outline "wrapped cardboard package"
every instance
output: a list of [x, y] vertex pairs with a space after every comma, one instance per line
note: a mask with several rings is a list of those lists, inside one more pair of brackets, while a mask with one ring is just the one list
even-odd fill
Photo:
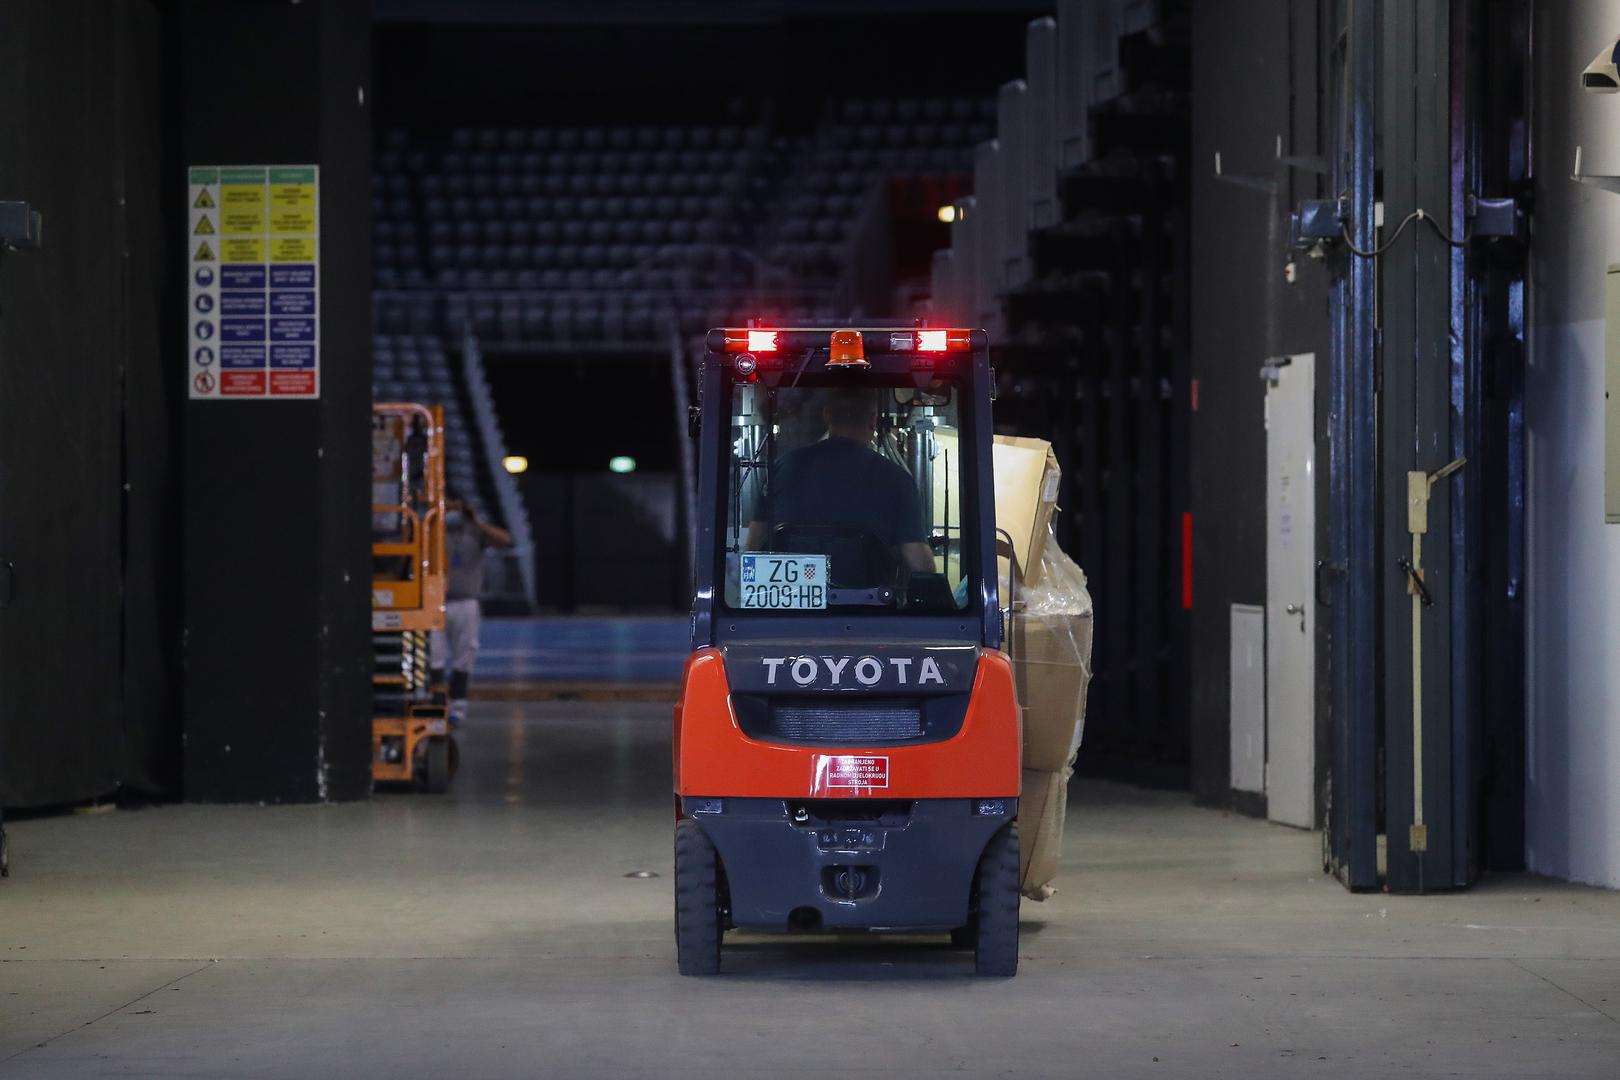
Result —
[[1040, 583], [1020, 587], [1013, 631], [1013, 668], [1024, 725], [1023, 795], [1020, 804], [1021, 890], [1030, 899], [1046, 900], [1053, 892], [1063, 833], [1068, 780], [1082, 738], [1086, 693], [1090, 679], [1093, 608], [1083, 572], [1049, 536], [1042, 550]]
[[1085, 703], [1090, 677], [1093, 610], [1084, 572], [1049, 538], [1043, 547], [1041, 580], [1037, 585], [1023, 584], [1015, 595], [1020, 607], [1014, 617], [1013, 666], [1020, 705], [1024, 708], [1024, 767], [1054, 772], [1071, 765], [1082, 739]]
[[1057, 873], [1066, 811], [1067, 785], [1072, 772], [1068, 768], [1052, 771], [1025, 768], [1022, 777], [1023, 793], [1020, 802], [1020, 891], [1028, 898], [1039, 901], [1047, 900], [1056, 890], [1052, 883]]
[[1050, 520], [1056, 505], [1061, 477], [1061, 470], [1049, 442], [1039, 439], [998, 435], [994, 437], [992, 450], [997, 526], [1010, 534], [1024, 580], [1031, 584], [1039, 582], [1044, 571], [1042, 552], [1050, 534]]

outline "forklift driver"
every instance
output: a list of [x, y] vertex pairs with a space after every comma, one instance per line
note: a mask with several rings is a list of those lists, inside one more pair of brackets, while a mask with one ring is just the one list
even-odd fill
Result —
[[787, 453], [771, 471], [769, 496], [754, 508], [746, 535], [746, 551], [767, 551], [772, 527], [776, 524], [847, 524], [863, 529], [897, 553], [912, 573], [934, 573], [936, 569], [918, 494], [908, 471], [871, 448], [880, 419], [877, 393], [863, 388], [837, 388], [827, 393], [822, 411], [827, 437]]

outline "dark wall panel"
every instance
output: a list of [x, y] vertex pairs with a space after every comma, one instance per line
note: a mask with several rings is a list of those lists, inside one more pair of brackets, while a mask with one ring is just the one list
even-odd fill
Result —
[[173, 60], [174, 19], [146, 0], [122, 4], [128, 41], [123, 79], [123, 193], [127, 207], [124, 250], [125, 356], [123, 383], [124, 539], [123, 677], [126, 785], [149, 794], [173, 794], [179, 791], [181, 728], [179, 704], [180, 542], [179, 412], [177, 387], [183, 377], [177, 311], [181, 296], [171, 260], [179, 256], [171, 224], [183, 212], [172, 178], [178, 159], [175, 117], [177, 82]]
[[[1282, 136], [1285, 154], [1304, 157], [1317, 154], [1316, 0], [1245, 0], [1220, 4], [1193, 4], [1192, 149], [1192, 377], [1198, 381], [1198, 405], [1191, 420], [1191, 493], [1195, 525], [1191, 665], [1192, 787], [1200, 800], [1223, 803], [1229, 799], [1229, 605], [1264, 603], [1266, 541], [1264, 387], [1258, 371], [1268, 357], [1312, 351], [1318, 355], [1318, 388], [1323, 387], [1327, 322], [1325, 277], [1319, 264], [1287, 250], [1288, 215], [1298, 200], [1317, 196], [1317, 175], [1276, 165], [1276, 139]], [[1212, 166], [1217, 150], [1227, 172], [1277, 180], [1275, 195], [1216, 179]], [[1285, 264], [1293, 258], [1296, 280], [1285, 281]]]
[[[160, 61], [163, 21], [156, 5], [136, 0], [10, 0], [0, 7], [0, 198], [29, 200], [45, 214], [45, 250], [0, 257], [0, 561], [0, 598], [10, 597], [0, 610], [0, 803], [16, 806], [61, 803], [107, 794], [126, 781], [145, 789], [162, 788], [177, 749], [172, 693], [174, 626], [163, 597], [172, 591], [172, 551], [162, 543], [163, 468], [170, 438], [156, 384], [157, 324], [165, 287], [157, 233], [163, 212], [157, 192], [163, 149]], [[154, 406], [126, 430], [121, 419], [126, 392]], [[141, 463], [140, 481], [125, 488], [125, 455]], [[123, 566], [130, 559], [136, 584], [126, 593]]]

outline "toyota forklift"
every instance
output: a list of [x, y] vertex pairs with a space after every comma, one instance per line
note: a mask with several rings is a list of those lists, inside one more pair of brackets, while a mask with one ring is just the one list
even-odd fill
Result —
[[457, 748], [449, 731], [445, 685], [431, 661], [430, 633], [444, 628], [448, 563], [445, 548], [444, 432], [442, 407], [407, 403], [380, 403], [373, 405], [372, 534], [372, 592], [373, 670], [372, 771], [374, 784], [404, 784], [436, 794], [447, 791], [456, 766]]
[[1018, 961], [1021, 728], [1010, 661], [1002, 646], [1010, 613], [1000, 608], [991, 450], [992, 377], [984, 331], [934, 328], [760, 329], [710, 330], [693, 415], [699, 462], [693, 641], [673, 718], [675, 921], [679, 972], [692, 976], [719, 972], [723, 935], [728, 929], [939, 932], [972, 949], [978, 975], [1012, 976]]

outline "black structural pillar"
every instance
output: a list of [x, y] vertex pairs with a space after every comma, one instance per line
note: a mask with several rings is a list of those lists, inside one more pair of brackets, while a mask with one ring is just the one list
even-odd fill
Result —
[[[287, 802], [363, 798], [370, 788], [369, 471], [370, 333], [369, 106], [370, 18], [365, 0], [250, 4], [188, 0], [181, 4], [182, 152], [184, 166], [319, 165], [319, 281], [320, 397], [316, 400], [187, 400], [184, 412], [184, 796], [191, 800]], [[170, 178], [177, 207], [187, 178]]]
[[[1377, 480], [1375, 335], [1377, 298], [1373, 262], [1345, 251], [1336, 255], [1334, 284], [1330, 299], [1332, 339], [1329, 360], [1329, 479], [1331, 516], [1329, 556], [1321, 570], [1324, 599], [1330, 601], [1331, 650], [1330, 656], [1333, 756], [1327, 796], [1330, 866], [1346, 885], [1356, 889], [1377, 887], [1377, 589], [1378, 583], [1376, 517]], [[1333, 90], [1329, 164], [1335, 192], [1343, 192], [1347, 231], [1365, 247], [1374, 233], [1374, 143], [1377, 28], [1374, 0], [1339, 0], [1329, 45]]]
[[1384, 345], [1380, 437], [1381, 502], [1387, 883], [1392, 890], [1413, 891], [1468, 885], [1476, 874], [1475, 831], [1471, 807], [1473, 752], [1473, 633], [1469, 509], [1479, 465], [1477, 438], [1477, 339], [1464, 247], [1465, 197], [1470, 185], [1466, 130], [1467, 10], [1463, 0], [1417, 0], [1384, 6], [1384, 182], [1387, 236], [1408, 215], [1421, 211], [1434, 222], [1414, 221], [1380, 258]]

